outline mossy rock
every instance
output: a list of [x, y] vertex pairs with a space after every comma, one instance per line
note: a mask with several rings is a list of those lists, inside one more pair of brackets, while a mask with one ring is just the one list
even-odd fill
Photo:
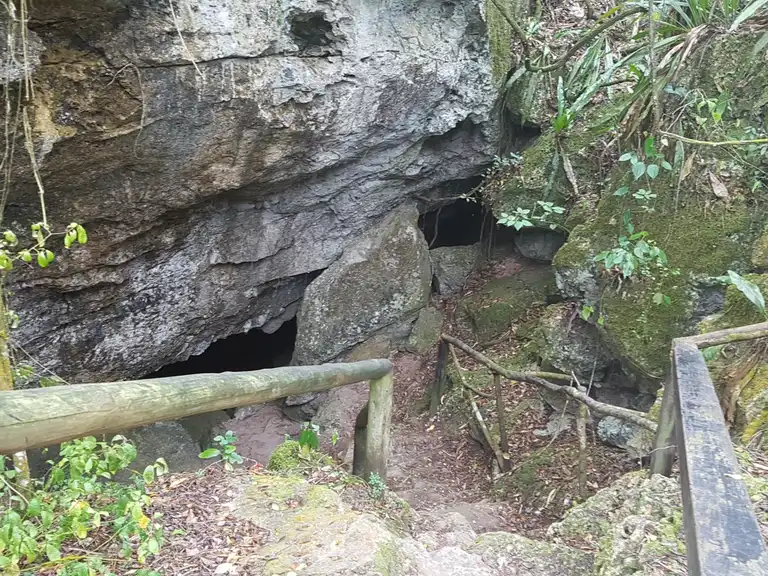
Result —
[[[621, 359], [626, 369], [648, 380], [661, 379], [667, 367], [671, 339], [695, 332], [697, 323], [708, 304], [706, 297], [711, 278], [723, 275], [727, 270], [748, 271], [761, 256], [761, 246], [768, 246], [765, 229], [768, 218], [768, 180], [764, 178], [766, 160], [758, 158], [742, 163], [735, 160], [733, 151], [718, 147], [697, 147], [691, 171], [683, 183], [679, 183], [679, 173], [662, 172], [651, 184], [656, 197], [651, 206], [653, 212], [643, 212], [631, 195], [616, 197], [613, 193], [624, 184], [637, 189], [626, 163], [618, 163], [601, 182], [587, 176], [583, 189], [600, 196], [594, 212], [588, 202], [582, 201], [573, 220], [569, 240], [556, 256], [554, 262], [559, 289], [565, 297], [576, 298], [599, 307], [605, 318], [603, 340], [613, 354]], [[694, 61], [709, 61], [709, 66], [691, 66], [681, 74], [678, 84], [712, 98], [727, 90], [729, 96], [729, 111], [712, 134], [707, 134], [708, 126], [695, 128], [703, 139], [721, 139], [720, 134], [752, 127], [760, 132], [765, 129], [768, 77], [765, 55], [756, 58], [752, 53], [760, 33], [744, 33], [720, 37], [700, 49]], [[600, 252], [616, 247], [618, 237], [626, 233], [621, 216], [630, 209], [635, 231], [644, 231], [665, 251], [669, 261], [668, 270], [654, 270], [650, 276], [634, 276], [620, 284], [596, 265], [593, 258]], [[710, 173], [717, 176], [728, 190], [728, 198], [717, 198], [713, 192]], [[654, 297], [660, 293], [671, 298], [670, 306], [654, 304]], [[682, 121], [685, 126], [697, 126], [692, 107]], [[675, 142], [670, 140], [665, 153], [672, 158]], [[597, 175], [601, 167], [594, 163], [589, 169]], [[687, 159], [695, 150], [685, 144]], [[762, 180], [763, 186], [753, 190], [754, 183]], [[591, 121], [588, 115], [582, 122], [588, 125]]]
[[679, 486], [676, 480], [658, 475], [648, 478], [646, 471], [637, 471], [624, 476], [583, 503], [571, 509], [561, 522], [551, 525], [549, 535], [557, 542], [562, 540], [568, 542], [581, 541], [584, 545], [598, 551], [593, 572], [594, 576], [623, 576], [629, 574], [648, 576], [661, 576], [666, 573], [663, 566], [685, 569], [685, 548], [682, 521], [682, 505]]
[[545, 304], [556, 292], [554, 277], [549, 267], [539, 267], [522, 271], [512, 276], [491, 280], [479, 291], [462, 300], [459, 307], [459, 313], [469, 320], [476, 338], [483, 343], [503, 333], [535, 306]]
[[420, 311], [417, 319], [413, 326], [405, 348], [411, 352], [418, 354], [424, 354], [436, 348], [441, 332], [443, 324], [443, 314], [437, 309], [431, 306], [425, 308]]
[[287, 440], [277, 447], [270, 456], [267, 468], [272, 471], [279, 472], [289, 472], [297, 469], [301, 463], [300, 452], [301, 454], [301, 447], [298, 441], [292, 440]]
[[524, 574], [528, 576], [570, 576], [590, 574], [593, 566], [593, 556], [588, 553], [563, 546], [529, 539], [519, 535], [501, 532], [481, 534], [467, 550], [481, 556], [489, 566], [507, 566], [513, 571], [509, 574]]
[[308, 451], [306, 454], [302, 452], [302, 448], [299, 442], [295, 440], [287, 440], [276, 448], [270, 456], [267, 466], [267, 469], [273, 472], [284, 473], [299, 473], [316, 469], [334, 464], [332, 459], [327, 455], [315, 450]]

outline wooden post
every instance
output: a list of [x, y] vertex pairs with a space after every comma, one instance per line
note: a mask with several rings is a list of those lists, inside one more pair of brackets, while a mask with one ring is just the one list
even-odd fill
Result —
[[496, 405], [499, 424], [500, 446], [503, 458], [502, 472], [509, 470], [510, 460], [509, 449], [506, 428], [506, 422], [505, 407], [501, 382], [501, 377], [497, 372], [492, 372], [493, 380], [496, 397]]
[[386, 478], [386, 469], [389, 450], [390, 430], [393, 401], [393, 376], [391, 372], [370, 382], [370, 394], [369, 398], [367, 426], [365, 430], [365, 448], [363, 457], [362, 472], [363, 478], [368, 480], [371, 473], [376, 473], [384, 482]]
[[671, 476], [676, 452], [676, 427], [675, 423], [677, 416], [677, 380], [673, 356], [671, 370], [663, 394], [656, 436], [655, 437], [654, 448], [651, 456], [650, 473]]

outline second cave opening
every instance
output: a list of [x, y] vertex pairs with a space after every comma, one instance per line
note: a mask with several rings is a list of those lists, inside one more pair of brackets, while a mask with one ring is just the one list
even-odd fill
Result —
[[204, 373], [215, 373], [229, 371], [248, 371], [289, 365], [294, 350], [297, 328], [296, 317], [283, 323], [275, 332], [268, 334], [259, 329], [253, 329], [245, 333], [237, 334], [215, 341], [201, 354], [191, 357], [186, 360], [167, 365], [146, 377], [154, 378]]

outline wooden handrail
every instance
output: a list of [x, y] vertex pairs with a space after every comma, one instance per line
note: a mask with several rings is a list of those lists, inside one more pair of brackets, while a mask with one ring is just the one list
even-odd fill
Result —
[[385, 479], [392, 405], [392, 364], [387, 360], [367, 360], [353, 363], [287, 367], [247, 372], [229, 372], [218, 374], [202, 374], [122, 382], [69, 385], [4, 392], [0, 393], [0, 454], [10, 454], [21, 450], [52, 445], [83, 436], [118, 432], [160, 421], [173, 420], [200, 413], [268, 402], [289, 396], [322, 391], [357, 382], [370, 381], [369, 407], [364, 436], [366, 440], [365, 449], [356, 451], [364, 461], [355, 464], [367, 476], [373, 471]]
[[768, 576], [768, 553], [735, 457], [730, 437], [706, 363], [699, 349], [724, 342], [743, 341], [746, 334], [752, 334], [752, 338], [764, 336], [765, 324], [687, 338], [678, 339], [673, 342], [670, 373], [664, 392], [654, 450], [651, 461], [651, 473], [671, 475], [675, 454], [679, 454], [679, 461], [689, 576]]

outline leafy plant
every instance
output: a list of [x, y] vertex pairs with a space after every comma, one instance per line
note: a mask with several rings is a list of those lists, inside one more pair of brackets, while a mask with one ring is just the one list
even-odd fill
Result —
[[666, 254], [648, 236], [648, 232], [643, 231], [635, 232], [631, 219], [631, 213], [627, 210], [624, 216], [625, 229], [628, 234], [618, 237], [618, 246], [610, 250], [603, 251], [596, 256], [594, 260], [601, 263], [607, 271], [617, 271], [625, 280], [635, 275], [651, 275], [651, 266], [663, 268], [668, 264]]
[[234, 470], [234, 464], [241, 464], [243, 460], [242, 456], [237, 453], [236, 444], [238, 440], [237, 436], [231, 431], [226, 431], [225, 435], [218, 435], [214, 437], [214, 442], [218, 443], [218, 447], [211, 447], [199, 454], [199, 458], [204, 459], [208, 459], [218, 457], [223, 461], [225, 470], [230, 471]]
[[368, 483], [370, 492], [372, 497], [377, 500], [381, 498], [385, 493], [387, 488], [386, 484], [380, 476], [377, 473], [373, 472], [369, 476]]
[[[652, 191], [651, 183], [660, 173], [661, 169], [672, 171], [672, 165], [666, 160], [664, 155], [658, 152], [655, 145], [655, 139], [652, 135], [644, 139], [644, 150], [641, 156], [633, 151], [627, 152], [620, 156], [619, 162], [630, 162], [630, 170], [635, 182], [644, 177], [644, 185], [633, 192], [632, 197], [638, 201], [646, 211], [654, 210], [646, 204], [658, 196]], [[614, 196], [622, 197], [631, 193], [631, 186], [623, 185], [614, 192]]]
[[757, 285], [731, 270], [727, 270], [727, 277], [722, 279], [731, 284], [739, 290], [761, 313], [768, 321], [768, 312], [766, 309], [765, 301], [761, 290]]
[[[502, 212], [498, 221], [499, 224], [512, 227], [519, 231], [523, 228], [530, 227], [537, 225], [546, 225], [552, 229], [556, 229], [558, 224], [550, 222], [550, 218], [554, 215], [562, 215], [566, 209], [551, 202], [537, 201], [533, 210], [517, 207], [512, 214]], [[537, 209], [542, 210], [537, 214]]]
[[318, 450], [319, 446], [319, 437], [320, 429], [318, 425], [308, 422], [304, 422], [298, 440], [303, 454], [306, 455], [313, 450]]
[[135, 474], [131, 484], [125, 485], [111, 481], [116, 473], [126, 468], [136, 457], [135, 447], [122, 436], [115, 436], [111, 442], [99, 442], [93, 436], [61, 444], [61, 458], [54, 463], [46, 483], [31, 481], [26, 494], [14, 489], [12, 483], [17, 473], [13, 468], [7, 468], [5, 459], [0, 457], [0, 498], [9, 505], [0, 515], [0, 572], [7, 574], [37, 574], [40, 563], [59, 568], [57, 574], [72, 576], [83, 574], [111, 574], [97, 554], [76, 555], [75, 561], [64, 553], [67, 545], [74, 545], [98, 532], [104, 532], [107, 540], [114, 540], [119, 544], [121, 556], [126, 559], [133, 558], [142, 563], [151, 555], [158, 552], [164, 540], [162, 527], [155, 516], [147, 516], [151, 500], [147, 488], [158, 476], [167, 473], [167, 466], [162, 459], [147, 467], [142, 474]]

